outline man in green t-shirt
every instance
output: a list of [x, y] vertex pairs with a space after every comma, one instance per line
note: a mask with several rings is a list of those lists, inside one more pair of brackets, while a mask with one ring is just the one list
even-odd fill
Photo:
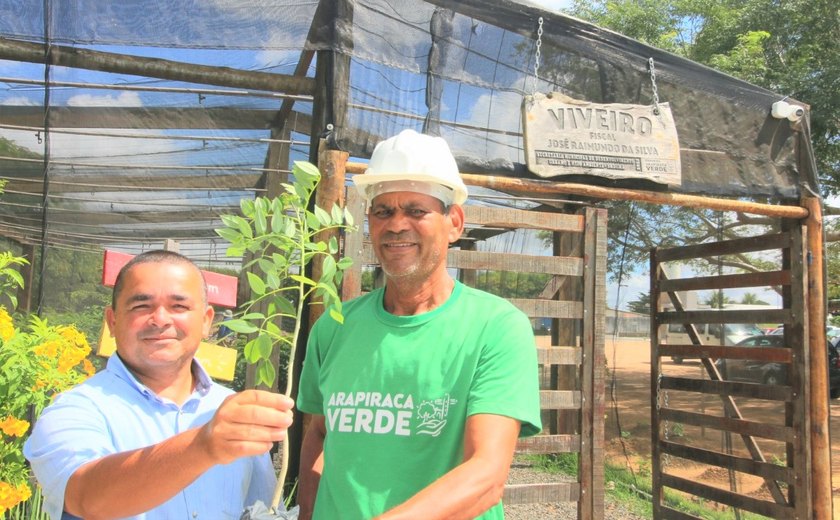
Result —
[[298, 409], [312, 416], [302, 447], [299, 495], [302, 519], [502, 519], [501, 496], [518, 437], [534, 435], [541, 429], [536, 353], [530, 320], [506, 300], [461, 284], [450, 277], [446, 265], [447, 248], [463, 234], [466, 190], [446, 141], [407, 130], [376, 146], [366, 173], [352, 179], [368, 203], [369, 231], [374, 250], [386, 277], [385, 286], [344, 304], [342, 325], [326, 315], [316, 323], [310, 335], [297, 403]]

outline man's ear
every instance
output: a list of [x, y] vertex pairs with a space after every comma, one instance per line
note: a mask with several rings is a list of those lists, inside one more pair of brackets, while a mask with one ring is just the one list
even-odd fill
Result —
[[207, 305], [204, 316], [203, 325], [203, 337], [208, 338], [210, 335], [210, 333], [213, 323], [215, 312], [214, 308], [210, 305]]
[[449, 209], [448, 216], [452, 225], [449, 231], [449, 243], [451, 244], [459, 240], [464, 230], [465, 222], [465, 214], [462, 205], [452, 204]]
[[110, 305], [105, 308], [105, 318], [111, 337], [114, 337], [115, 327], [115, 322], [116, 320], [114, 310]]

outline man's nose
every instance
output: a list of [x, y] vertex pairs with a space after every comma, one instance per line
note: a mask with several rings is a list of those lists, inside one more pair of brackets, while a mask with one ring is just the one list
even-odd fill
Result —
[[158, 327], [162, 327], [167, 325], [171, 323], [171, 316], [167, 309], [163, 306], [158, 306], [153, 309], [149, 320], [151, 324]]
[[386, 229], [391, 232], [398, 233], [406, 230], [409, 228], [408, 223], [408, 217], [406, 213], [401, 211], [395, 211], [386, 222]]

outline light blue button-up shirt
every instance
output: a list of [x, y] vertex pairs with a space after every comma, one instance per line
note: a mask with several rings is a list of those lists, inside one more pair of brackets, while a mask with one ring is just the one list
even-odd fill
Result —
[[[117, 355], [112, 355], [106, 368], [82, 384], [62, 394], [41, 414], [23, 451], [30, 463], [46, 498], [46, 510], [54, 520], [77, 518], [63, 512], [65, 489], [70, 476], [83, 464], [108, 455], [153, 445], [184, 431], [207, 423], [222, 402], [232, 391], [212, 381], [197, 361], [194, 366], [197, 382], [195, 391], [180, 407], [170, 400], [161, 398], [140, 382], [130, 373]], [[259, 500], [269, 504], [277, 480], [268, 454], [258, 457], [243, 458], [229, 464], [214, 466], [165, 503], [132, 519], [238, 519], [245, 507]]]

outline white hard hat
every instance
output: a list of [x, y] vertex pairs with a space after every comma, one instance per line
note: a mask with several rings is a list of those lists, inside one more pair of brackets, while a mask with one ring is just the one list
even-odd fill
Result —
[[397, 135], [380, 142], [375, 148], [365, 174], [352, 177], [354, 184], [365, 199], [369, 202], [377, 195], [391, 191], [414, 191], [434, 196], [442, 200], [446, 204], [463, 204], [467, 199], [468, 191], [460, 175], [454, 158], [445, 140], [441, 138], [418, 133], [412, 130], [404, 130]]

